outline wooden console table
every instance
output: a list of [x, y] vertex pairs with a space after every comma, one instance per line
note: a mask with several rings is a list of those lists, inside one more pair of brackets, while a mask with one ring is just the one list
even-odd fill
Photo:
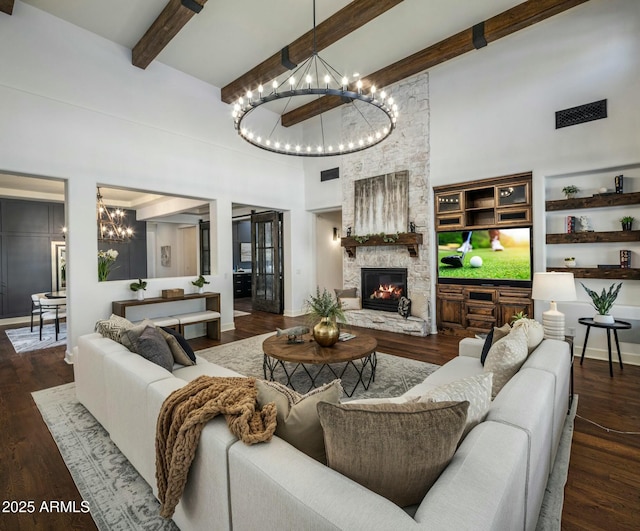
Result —
[[[164, 298], [160, 297], [146, 298], [142, 300], [132, 299], [117, 301], [112, 301], [112, 313], [119, 316], [126, 318], [127, 308], [140, 306], [158, 304], [205, 299], [206, 312], [201, 312], [205, 314], [208, 312], [215, 312], [218, 314], [215, 320], [211, 320], [211, 313], [208, 318], [204, 315], [202, 319], [198, 320], [196, 314], [189, 314], [190, 319], [186, 324], [195, 324], [199, 322], [206, 322], [207, 326], [207, 337], [214, 339], [220, 339], [220, 293], [206, 292], [201, 294], [188, 294], [180, 297]], [[180, 317], [180, 314], [175, 317]]]

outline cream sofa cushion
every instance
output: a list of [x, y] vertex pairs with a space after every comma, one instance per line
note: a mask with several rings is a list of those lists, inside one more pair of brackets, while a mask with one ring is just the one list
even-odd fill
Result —
[[490, 349], [484, 364], [484, 372], [493, 372], [492, 398], [495, 398], [505, 384], [515, 375], [526, 360], [528, 355], [527, 336], [523, 327], [513, 331], [493, 345]]

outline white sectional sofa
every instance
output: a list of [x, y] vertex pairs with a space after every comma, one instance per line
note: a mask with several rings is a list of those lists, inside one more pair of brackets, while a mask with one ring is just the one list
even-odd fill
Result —
[[[217, 417], [204, 428], [182, 501], [177, 506], [173, 521], [183, 530], [233, 529], [237, 531], [270, 530], [419, 530], [535, 530], [549, 472], [553, 465], [567, 411], [569, 394], [570, 358], [568, 343], [544, 339], [517, 373], [496, 396], [484, 421], [470, 431], [449, 464], [419, 505], [407, 511], [308, 456], [276, 436], [269, 443], [246, 446], [231, 435], [223, 419]], [[200, 375], [240, 376], [232, 371], [198, 358], [196, 366], [173, 369], [172, 373], [128, 351], [125, 347], [96, 333], [80, 337], [74, 367], [77, 397], [106, 429], [113, 440], [155, 492], [155, 421], [163, 401], [170, 393]], [[425, 381], [406, 393], [412, 396], [439, 385], [484, 371], [479, 360], [483, 342], [475, 339], [463, 339], [460, 344], [460, 355], [429, 376]]]

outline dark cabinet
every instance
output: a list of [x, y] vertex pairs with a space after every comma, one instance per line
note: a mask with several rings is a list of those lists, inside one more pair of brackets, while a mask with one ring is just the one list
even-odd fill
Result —
[[234, 273], [234, 298], [238, 298], [251, 297], [251, 273]]

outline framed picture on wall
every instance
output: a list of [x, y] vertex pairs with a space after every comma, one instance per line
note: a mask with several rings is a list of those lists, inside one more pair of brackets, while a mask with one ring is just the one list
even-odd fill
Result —
[[240, 261], [243, 262], [251, 262], [252, 260], [251, 243], [241, 242], [240, 245]]
[[51, 269], [52, 273], [52, 291], [60, 291], [66, 289], [66, 242], [62, 241], [51, 242], [51, 261], [52, 265]]
[[166, 267], [171, 267], [171, 246], [167, 245], [165, 246], [161, 246], [161, 266]]

